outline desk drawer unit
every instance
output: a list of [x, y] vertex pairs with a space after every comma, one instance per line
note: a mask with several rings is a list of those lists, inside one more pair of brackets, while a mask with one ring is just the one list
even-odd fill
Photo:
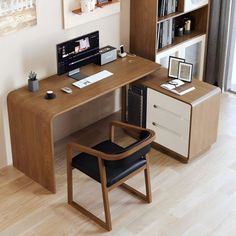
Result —
[[177, 100], [154, 90], [148, 88], [147, 91], [147, 128], [153, 129], [156, 133], [156, 142], [161, 145], [185, 157], [188, 157], [189, 149], [190, 123], [191, 107], [190, 105]]

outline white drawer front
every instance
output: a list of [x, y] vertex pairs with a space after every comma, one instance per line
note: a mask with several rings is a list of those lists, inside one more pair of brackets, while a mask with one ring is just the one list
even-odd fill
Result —
[[188, 157], [188, 149], [189, 143], [188, 139], [184, 139], [184, 138], [178, 135], [178, 133], [173, 132], [173, 131], [161, 126], [152, 124], [151, 122], [147, 121], [147, 128], [154, 130], [156, 134], [156, 137], [155, 142], [177, 153], [183, 156]]
[[147, 105], [147, 121], [152, 122], [150, 123], [154, 122], [159, 125], [167, 128], [173, 131], [184, 138], [184, 139], [188, 139], [189, 135], [189, 127], [190, 123], [189, 120], [184, 119], [178, 115], [163, 108], [159, 106], [153, 105], [149, 103]]
[[169, 149], [186, 157], [188, 156], [189, 136], [190, 126], [190, 122], [191, 106], [182, 102], [151, 89], [148, 89], [147, 98], [147, 127], [156, 131], [156, 142]]
[[156, 91], [148, 88], [147, 91], [147, 103], [153, 106], [161, 107], [161, 108], [174, 114], [182, 119], [187, 119], [185, 120], [190, 121], [190, 116], [191, 108], [189, 104], [186, 104], [182, 102], [163, 94]]

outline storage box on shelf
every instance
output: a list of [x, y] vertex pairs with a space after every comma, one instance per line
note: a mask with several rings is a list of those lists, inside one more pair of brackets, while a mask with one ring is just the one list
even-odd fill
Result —
[[[188, 62], [193, 63], [194, 65], [195, 76], [199, 79], [203, 77], [205, 53], [205, 41], [207, 37], [208, 29], [209, 3], [205, 0], [194, 1], [190, 0], [179, 0], [177, 5], [173, 7], [175, 1], [167, 0], [149, 0], [137, 2], [136, 0], [131, 0], [131, 25], [130, 48], [131, 52], [162, 64], [161, 59], [166, 57], [165, 61], [174, 51], [174, 56], [184, 57], [186, 56], [185, 49], [188, 48], [188, 55], [190, 55], [189, 51], [193, 49], [193, 53], [197, 55], [188, 58]], [[186, 20], [188, 18], [191, 22], [191, 32], [182, 36], [177, 36], [176, 30], [177, 26], [181, 28]], [[170, 4], [169, 8], [163, 13], [160, 8], [163, 2]], [[196, 51], [197, 47], [200, 51]], [[162, 66], [166, 66], [165, 62]]]
[[119, 13], [120, 11], [120, 0], [113, 0], [106, 3], [100, 4], [96, 4], [96, 6], [94, 10], [90, 12], [86, 13], [82, 13], [81, 11], [80, 2], [79, 0], [63, 0], [63, 6], [64, 24], [64, 28], [66, 29], [74, 27], [83, 24], [87, 23], [91, 21], [95, 21], [104, 17]]

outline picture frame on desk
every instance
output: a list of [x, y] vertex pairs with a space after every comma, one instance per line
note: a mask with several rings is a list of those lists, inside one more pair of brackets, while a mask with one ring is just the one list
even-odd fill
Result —
[[168, 77], [172, 78], [176, 78], [177, 80], [178, 76], [179, 68], [179, 63], [181, 62], [185, 62], [185, 59], [171, 56], [169, 58], [168, 73]]
[[179, 62], [178, 73], [178, 79], [182, 80], [183, 81], [191, 83], [192, 82], [192, 78], [193, 64], [184, 62]]

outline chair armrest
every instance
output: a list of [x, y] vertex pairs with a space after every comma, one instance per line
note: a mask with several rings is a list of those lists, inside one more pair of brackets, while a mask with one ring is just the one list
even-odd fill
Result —
[[149, 139], [144, 141], [135, 147], [131, 149], [121, 153], [117, 154], [109, 154], [101, 152], [101, 158], [105, 160], [120, 160], [128, 157], [141, 149], [150, 144], [154, 141], [155, 137], [155, 135], [149, 138]]
[[[101, 157], [101, 152], [97, 150], [91, 148], [77, 143], [69, 143], [67, 147], [68, 151], [68, 153], [72, 153], [73, 149], [74, 151], [78, 151], [86, 153], [99, 158]], [[72, 155], [70, 155], [71, 157], [72, 160]]]
[[111, 127], [113, 126], [121, 128], [125, 130], [130, 129], [138, 131], [142, 132], [140, 131], [144, 131], [147, 129], [137, 126], [133, 125], [119, 121], [112, 121], [111, 123]]
[[112, 123], [111, 121], [110, 128], [110, 137], [111, 141], [113, 141], [114, 143], [115, 129], [113, 128], [117, 127], [122, 128], [124, 130], [129, 131], [127, 130], [133, 131], [137, 131], [135, 132], [141, 133], [143, 131], [147, 131], [152, 135], [150, 136], [155, 136], [155, 132], [149, 129], [147, 129], [137, 126], [122, 122], [118, 121], [113, 121]]
[[118, 160], [123, 159], [133, 154], [146, 146], [150, 144], [154, 141], [156, 136], [154, 131], [152, 130], [139, 127], [129, 124], [117, 121], [113, 121], [111, 124], [111, 139], [113, 142], [114, 138], [114, 127], [118, 127], [122, 128], [126, 130], [132, 130], [130, 129], [140, 132], [145, 131], [149, 132], [150, 136], [146, 139], [142, 141], [136, 146], [135, 146], [131, 149], [119, 154], [108, 154], [101, 152], [101, 158], [107, 160]]
[[72, 151], [74, 150], [86, 153], [96, 157], [99, 158], [106, 160], [120, 160], [125, 158], [131, 155], [137, 151], [141, 149], [152, 142], [155, 137], [150, 137], [150, 138], [144, 141], [135, 147], [131, 149], [126, 151], [119, 154], [109, 154], [99, 151], [96, 150], [86, 146], [80, 145], [82, 144], [73, 143], [69, 143], [67, 149], [67, 154], [68, 152], [67, 159], [68, 163], [71, 163], [72, 158]]
[[123, 159], [129, 156], [153, 142], [155, 138], [155, 132], [152, 130], [139, 127], [129, 124], [118, 121], [113, 121], [111, 124], [111, 141], [114, 137], [114, 127], [119, 127], [125, 130], [131, 129], [139, 132], [143, 131], [147, 131], [151, 134], [150, 135], [147, 139], [141, 142], [136, 146], [124, 152], [116, 154], [108, 154], [91, 148], [77, 143], [69, 143], [67, 148], [68, 152], [68, 161], [72, 161], [72, 151], [75, 150], [89, 154], [98, 158], [100, 158], [106, 160], [118, 160]]

